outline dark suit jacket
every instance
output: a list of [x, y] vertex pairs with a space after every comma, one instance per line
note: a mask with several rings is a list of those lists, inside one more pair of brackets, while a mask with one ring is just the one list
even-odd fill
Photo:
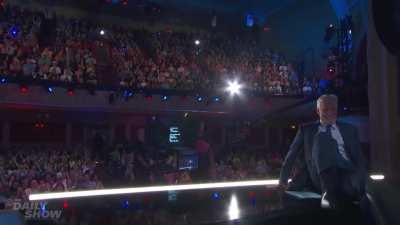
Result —
[[[308, 175], [316, 189], [320, 191], [320, 179], [314, 166], [312, 160], [312, 152], [314, 136], [318, 131], [320, 123], [318, 122], [314, 122], [306, 124], [300, 126], [296, 136], [290, 147], [289, 151], [282, 166], [280, 177], [280, 184], [286, 184], [290, 175], [295, 160], [299, 157], [300, 163], [304, 167], [299, 169], [304, 172], [308, 172]], [[357, 129], [353, 126], [345, 123], [337, 122], [336, 124], [339, 129], [344, 141], [346, 152], [353, 164], [359, 172], [360, 176], [366, 176], [366, 162], [363, 155]]]

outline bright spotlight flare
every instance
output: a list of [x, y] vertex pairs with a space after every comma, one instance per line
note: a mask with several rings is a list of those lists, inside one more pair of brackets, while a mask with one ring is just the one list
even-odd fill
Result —
[[236, 80], [232, 81], [228, 81], [228, 87], [225, 89], [232, 95], [239, 95], [240, 93], [240, 91], [242, 87], [241, 83], [240, 85]]
[[272, 180], [256, 180], [250, 181], [230, 182], [208, 183], [181, 185], [154, 186], [144, 187], [121, 188], [115, 189], [101, 189], [80, 191], [66, 192], [45, 193], [39, 194], [33, 194], [29, 195], [29, 201], [41, 200], [62, 199], [83, 197], [112, 195], [127, 194], [147, 193], [154, 192], [172, 191], [195, 190], [207, 189], [228, 188], [240, 187], [259, 186], [275, 186], [279, 185], [279, 180], [274, 179]]
[[382, 174], [371, 174], [370, 177], [372, 180], [384, 180], [385, 178], [386, 177]]
[[239, 216], [240, 212], [237, 199], [235, 195], [234, 194], [231, 198], [230, 205], [228, 210], [229, 220], [235, 220], [239, 219]]

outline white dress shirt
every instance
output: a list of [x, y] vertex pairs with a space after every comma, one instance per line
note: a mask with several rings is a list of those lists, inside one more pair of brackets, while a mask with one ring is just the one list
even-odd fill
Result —
[[[338, 127], [336, 124], [336, 123], [331, 125], [331, 137], [336, 141], [338, 146], [338, 150], [340, 154], [345, 160], [350, 161], [350, 160], [345, 150], [345, 144], [342, 136]], [[319, 132], [327, 132], [327, 125], [323, 125], [322, 122], [319, 127], [318, 133]]]

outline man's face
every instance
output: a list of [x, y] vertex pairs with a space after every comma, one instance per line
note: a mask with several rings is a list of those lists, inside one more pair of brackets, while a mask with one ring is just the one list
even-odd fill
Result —
[[323, 102], [323, 100], [320, 104], [319, 108], [317, 110], [318, 115], [319, 115], [321, 122], [325, 124], [332, 124], [336, 122], [337, 116], [337, 108], [336, 104], [328, 102]]

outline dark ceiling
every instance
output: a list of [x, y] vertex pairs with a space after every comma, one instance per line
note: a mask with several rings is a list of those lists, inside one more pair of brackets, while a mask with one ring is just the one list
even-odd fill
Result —
[[291, 4], [299, 0], [152, 0], [162, 5], [173, 5], [179, 7], [184, 7], [213, 10], [217, 12], [233, 12], [256, 11], [260, 11], [266, 13], [270, 13], [285, 7], [289, 4]]

